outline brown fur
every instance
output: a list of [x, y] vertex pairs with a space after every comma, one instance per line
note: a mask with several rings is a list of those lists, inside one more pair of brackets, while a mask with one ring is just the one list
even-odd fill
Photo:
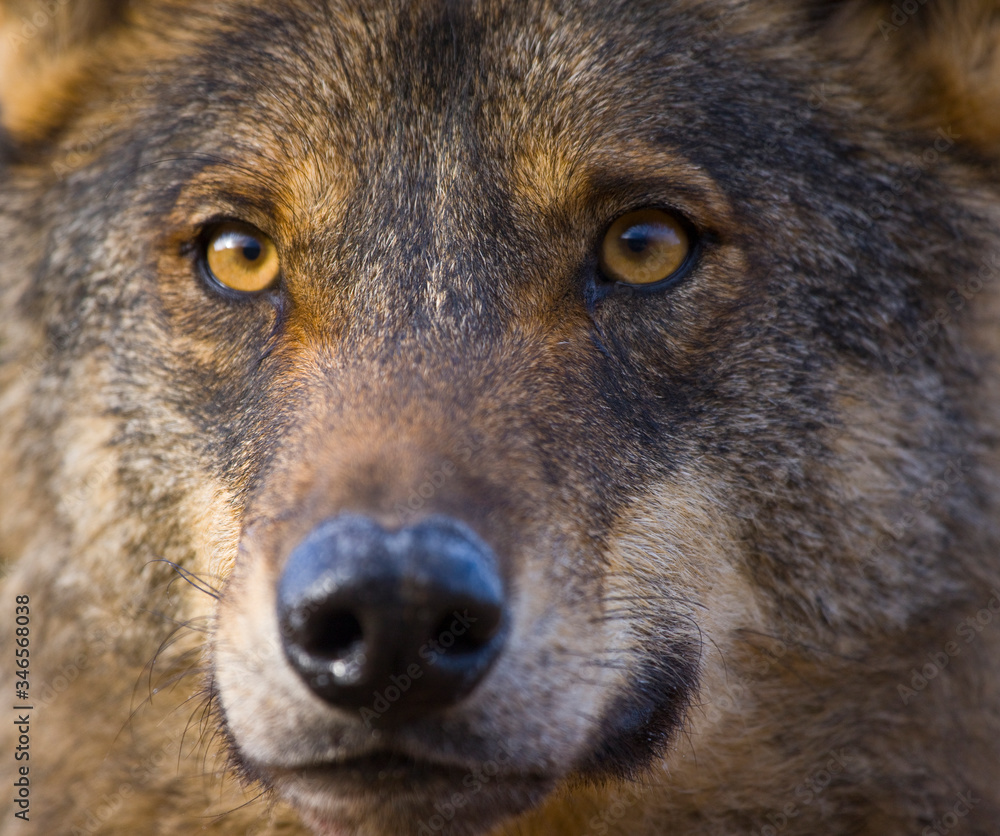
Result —
[[[327, 3], [52, 2], [0, 2], [0, 556], [4, 560], [2, 652], [13, 653], [13, 596], [31, 596], [31, 823], [4, 806], [0, 834], [488, 834], [994, 834], [1000, 814], [1000, 542], [998, 527], [1000, 16], [996, 3], [930, 0], [894, 23], [890, 2], [572, 3], [529, 0]], [[274, 592], [288, 554], [318, 522], [343, 511], [366, 513], [391, 528], [440, 513], [465, 521], [496, 551], [513, 618], [503, 656], [467, 699], [420, 722], [372, 732], [312, 696], [282, 655]], [[679, 211], [701, 235], [696, 265], [682, 281], [659, 292], [608, 291], [596, 274], [596, 246], [614, 217], [649, 204]], [[237, 218], [268, 232], [283, 256], [281, 288], [248, 300], [218, 292], [197, 275], [198, 236], [218, 218]], [[403, 778], [327, 766], [376, 747], [414, 761]], [[5, 720], [3, 752], [17, 744]]]

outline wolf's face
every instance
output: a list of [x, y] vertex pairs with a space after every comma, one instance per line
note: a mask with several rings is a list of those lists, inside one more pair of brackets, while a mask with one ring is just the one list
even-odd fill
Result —
[[885, 453], [888, 438], [925, 451], [927, 473], [956, 458], [962, 438], [934, 435], [951, 408], [939, 395], [947, 356], [914, 359], [904, 351], [939, 291], [935, 275], [972, 270], [971, 256], [948, 249], [950, 213], [964, 213], [971, 241], [980, 222], [930, 175], [911, 183], [906, 200], [874, 219], [867, 196], [925, 148], [918, 139], [886, 140], [878, 112], [862, 112], [811, 41], [774, 43], [778, 11], [713, 13], [713, 3], [475, 3], [150, 5], [131, 39], [92, 68], [93, 100], [73, 124], [90, 145], [54, 137], [61, 172], [46, 199], [77, 220], [59, 229], [45, 268], [64, 277], [60, 295], [38, 290], [33, 302], [49, 321], [93, 320], [65, 337], [64, 351], [95, 358], [120, 423], [123, 477], [148, 509], [187, 504], [182, 527], [196, 528], [188, 568], [222, 578], [209, 655], [213, 695], [236, 765], [290, 802], [317, 832], [416, 833], [442, 815], [454, 833], [478, 833], [568, 785], [642, 776], [649, 784], [683, 773], [679, 729], [722, 752], [735, 734], [764, 734], [710, 707], [727, 674], [769, 635], [847, 656], [897, 628], [948, 583], [947, 569], [908, 559], [907, 543], [947, 533], [929, 516], [911, 522], [893, 551], [873, 560], [871, 535], [893, 517], [915, 465], [908, 452]]
[[[187, 171], [171, 208], [172, 241], [209, 240], [191, 253], [165, 250], [159, 273], [175, 349], [202, 357], [208, 409], [222, 409], [227, 465], [248, 473], [240, 550], [223, 592], [213, 650], [214, 682], [233, 747], [246, 772], [273, 785], [324, 833], [340, 823], [382, 822], [388, 833], [411, 832], [451, 805], [456, 832], [471, 832], [533, 804], [569, 776], [599, 779], [637, 774], [664, 756], [703, 676], [715, 679], [735, 628], [757, 628], [764, 603], [750, 581], [780, 548], [767, 535], [767, 495], [809, 482], [806, 461], [822, 461], [847, 392], [863, 391], [877, 358], [871, 322], [900, 301], [906, 288], [883, 289], [869, 267], [839, 264], [845, 239], [863, 233], [835, 192], [863, 188], [845, 142], [810, 112], [811, 82], [785, 80], [732, 54], [721, 69], [700, 23], [655, 6], [614, 11], [598, 4], [562, 15], [548, 7], [431, 5], [377, 11], [295, 15], [277, 40], [259, 13], [233, 13], [238, 38], [209, 44], [191, 62], [190, 86], [220, 83], [220, 53], [229, 56], [222, 104], [170, 148]], [[253, 226], [243, 234], [274, 248], [281, 268], [261, 295], [230, 298], [199, 276], [231, 220]], [[809, 519], [784, 521], [793, 562], [818, 551], [832, 576], [843, 555], [811, 510]], [[739, 82], [777, 102], [767, 120], [746, 121], [751, 102]]]
[[[221, 135], [237, 137], [238, 152], [199, 162], [172, 209], [190, 241], [205, 234], [209, 253], [231, 219], [254, 226], [245, 234], [272, 242], [281, 262], [280, 278], [259, 296], [234, 298], [192, 278], [192, 257], [173, 257], [168, 272], [177, 333], [211, 340], [212, 407], [230, 397], [232, 457], [251, 469], [240, 548], [222, 598], [213, 652], [214, 680], [229, 735], [242, 766], [289, 798], [320, 832], [379, 820], [389, 833], [413, 832], [450, 807], [456, 832], [473, 832], [537, 802], [570, 774], [597, 779], [634, 774], [662, 756], [693, 695], [707, 638], [699, 614], [713, 596], [731, 594], [741, 610], [754, 607], [733, 565], [732, 539], [716, 499], [723, 487], [703, 464], [719, 442], [709, 404], [741, 400], [725, 381], [733, 344], [748, 340], [737, 312], [753, 279], [748, 254], [719, 237], [731, 211], [726, 195], [678, 149], [692, 144], [693, 111], [672, 92], [665, 71], [687, 72], [665, 45], [684, 34], [664, 28], [664, 46], [607, 75], [636, 30], [656, 22], [633, 14], [621, 31], [608, 31], [604, 12], [584, 12], [568, 31], [549, 11], [415, 7], [372, 15], [366, 30], [351, 12], [338, 13], [332, 29], [309, 15], [294, 20], [296, 52], [253, 71], [282, 79], [277, 88], [232, 90], [233, 109], [216, 114]], [[512, 30], [531, 40], [512, 51], [508, 14], [523, 16]], [[257, 31], [252, 14], [238, 25]]]

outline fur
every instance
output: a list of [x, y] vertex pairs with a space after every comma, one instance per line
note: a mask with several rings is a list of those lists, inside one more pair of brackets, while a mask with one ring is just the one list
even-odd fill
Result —
[[[526, 836], [548, 834], [995, 834], [1000, 817], [1000, 535], [998, 527], [1000, 12], [994, 2], [929, 2], [433, 0], [35, 2], [0, 2], [0, 548], [4, 569], [0, 645], [12, 654], [15, 595], [31, 599], [31, 831], [5, 799], [0, 834], [245, 834]], [[463, 520], [495, 551], [510, 601], [511, 629], [502, 656], [467, 699], [423, 719], [376, 732], [314, 698], [282, 654], [274, 593], [289, 551], [320, 521], [348, 510], [396, 527], [440, 513]], [[595, 256], [610, 221], [645, 205], [683, 215], [698, 240], [689, 272], [668, 288], [643, 291], [602, 281]], [[242, 298], [207, 282], [198, 264], [206, 229], [223, 217], [255, 225], [282, 253], [279, 287]], [[15, 749], [17, 727], [2, 723], [3, 752]]]

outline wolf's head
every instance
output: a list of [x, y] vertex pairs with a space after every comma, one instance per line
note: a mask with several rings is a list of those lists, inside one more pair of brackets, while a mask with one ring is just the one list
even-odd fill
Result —
[[[896, 24], [877, 6], [793, 3], [320, 2], [192, 4], [162, 0], [55, 18], [32, 39], [9, 27], [0, 229], [32, 246], [1, 257], [24, 345], [46, 346], [19, 379], [32, 404], [4, 436], [17, 455], [42, 457], [34, 501], [79, 464], [65, 449], [113, 450], [113, 490], [100, 510], [61, 510], [79, 565], [118, 576], [137, 573], [145, 557], [166, 557], [219, 587], [205, 663], [218, 719], [237, 771], [289, 801], [317, 833], [481, 833], [498, 821], [577, 793], [546, 825], [581, 828], [614, 781], [638, 780], [657, 805], [694, 808], [724, 784], [734, 812], [768, 784], [786, 790], [830, 749], [848, 745], [870, 769], [866, 745], [887, 715], [862, 704], [899, 674], [886, 660], [916, 647], [929, 613], [968, 590], [981, 549], [966, 533], [983, 523], [978, 451], [982, 397], [968, 388], [984, 346], [961, 341], [999, 268], [983, 175], [995, 140], [974, 97], [946, 89], [934, 61], [960, 26], [928, 5]], [[59, 448], [42, 440], [62, 427], [87, 428]], [[896, 39], [921, 57], [904, 71]], [[25, 540], [11, 512], [7, 537]], [[34, 7], [11, 4], [15, 24]]]

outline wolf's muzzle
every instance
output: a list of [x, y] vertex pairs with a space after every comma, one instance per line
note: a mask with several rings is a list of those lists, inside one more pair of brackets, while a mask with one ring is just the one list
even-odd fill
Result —
[[[507, 631], [506, 596], [493, 550], [467, 526], [441, 514], [391, 533], [367, 516], [345, 513], [322, 522], [291, 552], [279, 582], [277, 611], [285, 655], [312, 691], [332, 706], [378, 717], [379, 725], [394, 725], [458, 702], [476, 686], [502, 651]], [[391, 709], [365, 712], [374, 702], [385, 701], [388, 693]]]

